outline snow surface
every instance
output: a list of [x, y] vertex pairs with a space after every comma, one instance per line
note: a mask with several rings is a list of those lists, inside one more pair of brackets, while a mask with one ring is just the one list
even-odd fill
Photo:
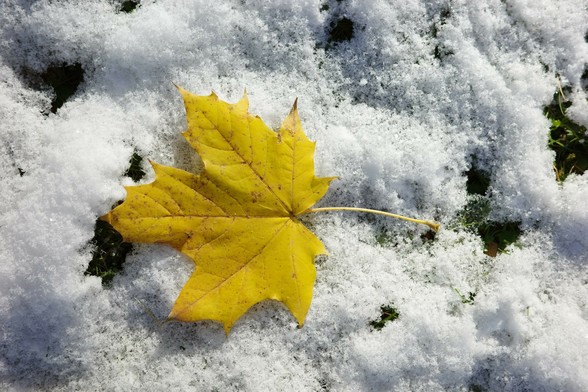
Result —
[[[554, 153], [546, 148], [549, 123], [542, 113], [560, 82], [572, 87], [570, 116], [588, 126], [585, 84], [580, 78], [588, 61], [588, 6], [585, 0], [437, 0], [328, 0], [329, 10], [320, 10], [324, 0], [230, 1], [145, 1], [131, 14], [116, 12], [121, 3], [106, 0], [52, 1], [2, 0], [0, 8], [0, 390], [131, 390], [266, 391], [374, 390], [587, 391], [588, 382], [588, 175], [573, 175], [558, 186], [552, 170]], [[124, 196], [125, 172], [133, 149], [159, 163], [189, 168], [197, 161], [179, 134], [185, 127], [183, 105], [172, 81], [199, 95], [215, 90], [222, 98], [236, 101], [247, 87], [252, 110], [275, 128], [298, 96], [303, 127], [317, 143], [316, 163], [319, 174], [340, 176], [320, 205], [378, 208], [442, 222], [446, 227], [431, 244], [418, 239], [425, 229], [401, 222], [344, 213], [315, 214], [307, 222], [326, 244], [331, 256], [317, 260], [318, 273], [313, 302], [304, 328], [298, 329], [292, 316], [277, 302], [262, 302], [244, 316], [226, 339], [220, 325], [210, 322], [158, 326], [146, 309], [163, 319], [194, 266], [190, 260], [166, 246], [137, 245], [110, 288], [102, 287], [100, 279], [83, 275], [90, 260], [95, 220]], [[475, 155], [478, 166], [491, 173], [492, 217], [522, 222], [524, 234], [510, 252], [491, 259], [483, 254], [480, 238], [461, 228], [446, 228], [466, 203], [465, 175]], [[56, 114], [47, 115], [53, 91], [33, 89], [26, 75], [63, 62], [83, 64], [85, 82]], [[328, 45], [328, 24], [344, 15], [356, 23], [352, 40]], [[379, 318], [381, 304], [396, 306], [401, 317], [375, 332], [368, 323]], [[473, 305], [463, 304], [456, 292], [478, 292]], [[379, 245], [375, 237], [385, 229], [393, 244]]]

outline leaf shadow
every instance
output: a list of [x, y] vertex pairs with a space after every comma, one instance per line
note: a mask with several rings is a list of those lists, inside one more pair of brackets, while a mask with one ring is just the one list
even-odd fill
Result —
[[545, 372], [534, 366], [528, 362], [507, 354], [502, 353], [479, 358], [474, 363], [469, 384], [470, 391], [517, 390], [515, 391], [538, 390], [559, 390], [563, 385], [556, 385], [554, 380], [546, 377]]
[[191, 356], [208, 351], [214, 351], [222, 347], [227, 339], [221, 324], [211, 321], [202, 321], [196, 323], [168, 322], [156, 329], [160, 340], [155, 352], [158, 357], [162, 357], [182, 353], [187, 356]]
[[[194, 353], [196, 349], [215, 349], [221, 346], [225, 340], [225, 334], [221, 324], [210, 321], [205, 321], [197, 323], [184, 323], [165, 320], [181, 287], [188, 279], [193, 267], [193, 262], [189, 258], [170, 247], [159, 244], [136, 244], [136, 252], [130, 256], [124, 266], [123, 272], [115, 277], [112, 284], [113, 289], [121, 292], [113, 295], [125, 297], [124, 305], [124, 319], [129, 329], [139, 329], [157, 335], [159, 339], [157, 354], [163, 355], [177, 354], [180, 350], [187, 354]], [[177, 286], [177, 292], [170, 293], [170, 287]], [[176, 281], [184, 278], [183, 282]], [[151, 277], [146, 279], [145, 275]]]

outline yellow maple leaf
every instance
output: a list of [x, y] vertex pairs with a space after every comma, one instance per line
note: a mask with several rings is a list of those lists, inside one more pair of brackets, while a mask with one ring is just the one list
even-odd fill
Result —
[[[188, 128], [183, 135], [200, 156], [204, 164], [204, 171], [198, 175], [151, 162], [156, 180], [150, 184], [126, 187], [127, 196], [124, 202], [102, 218], [111, 224], [128, 242], [167, 243], [190, 257], [196, 264], [195, 270], [180, 293], [167, 320], [189, 321], [215, 320], [223, 324], [226, 333], [251, 306], [265, 299], [282, 301], [302, 327], [310, 305], [316, 272], [314, 264], [314, 256], [327, 253], [321, 241], [296, 218], [303, 213], [347, 208], [311, 208], [326, 192], [333, 177], [319, 179], [314, 173], [315, 143], [308, 140], [303, 131], [295, 104], [277, 133], [267, 127], [259, 117], [248, 114], [248, 100], [246, 94], [235, 104], [225, 103], [213, 93], [208, 96], [196, 96], [178, 87], [183, 98], [187, 115]], [[382, 213], [429, 225], [436, 230], [437, 224]], [[364, 209], [353, 209], [378, 213], [382, 212]]]

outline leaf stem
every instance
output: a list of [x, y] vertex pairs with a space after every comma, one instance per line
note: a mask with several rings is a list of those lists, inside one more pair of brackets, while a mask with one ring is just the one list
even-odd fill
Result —
[[311, 208], [303, 212], [302, 214], [329, 211], [350, 211], [370, 213], [382, 215], [399, 219], [415, 223], [422, 224], [426, 225], [436, 232], [440, 229], [440, 223], [411, 218], [400, 215], [382, 211], [370, 209], [353, 207], [322, 207], [320, 208]]

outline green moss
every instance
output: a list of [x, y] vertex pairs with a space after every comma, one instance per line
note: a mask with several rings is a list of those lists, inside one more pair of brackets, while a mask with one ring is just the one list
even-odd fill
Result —
[[121, 271], [127, 255], [132, 249], [131, 243], [124, 242], [122, 236], [108, 223], [97, 219], [96, 223], [94, 236], [90, 243], [93, 247], [92, 259], [90, 262], [85, 274], [101, 277], [103, 285], [108, 285], [117, 273]]
[[129, 13], [133, 12], [139, 5], [140, 7], [140, 1], [136, 0], [126, 0], [122, 2], [119, 10], [120, 12]]
[[460, 226], [477, 230], [481, 226], [487, 222], [491, 210], [490, 201], [488, 197], [477, 195], [469, 195], [467, 204], [461, 211], [459, 215], [459, 220]]
[[558, 182], [563, 182], [569, 174], [583, 174], [588, 168], [588, 148], [586, 127], [577, 124], [566, 115], [566, 111], [573, 104], [564, 96], [571, 91], [565, 88], [556, 92], [550, 105], [544, 107], [544, 114], [551, 122], [548, 145], [556, 154], [554, 165], [555, 177]]
[[498, 253], [505, 253], [507, 246], [516, 242], [522, 233], [520, 226], [521, 222], [515, 222], [509, 221], [505, 222], [487, 221], [478, 228], [478, 232], [482, 239], [486, 247], [485, 252], [491, 256], [495, 256]]
[[391, 322], [399, 318], [401, 316], [395, 307], [383, 305], [381, 308], [381, 316], [379, 320], [375, 320], [370, 322], [370, 326], [376, 330], [380, 330], [384, 327], [386, 323]]
[[[91, 260], [85, 274], [95, 276], [101, 277], [103, 285], [108, 285], [117, 273], [121, 271], [127, 255], [132, 249], [132, 244], [123, 241], [123, 237], [107, 222], [98, 219], [96, 222], [94, 236], [90, 242], [93, 251]], [[143, 159], [137, 152], [134, 152], [130, 160], [128, 168], [124, 175], [132, 178], [134, 181], [138, 181], [144, 177], [145, 173], [141, 166]]]
[[476, 292], [468, 292], [468, 294], [467, 296], [463, 294], [456, 288], [454, 288], [454, 290], [458, 295], [460, 298], [462, 303], [465, 304], [473, 305], [475, 301], [475, 298], [477, 294]]
[[143, 158], [135, 151], [132, 156], [130, 160], [130, 166], [124, 174], [125, 176], [130, 177], [133, 181], [137, 182], [141, 180], [144, 176], [146, 174], [142, 167]]
[[388, 232], [381, 229], [375, 235], [375, 239], [378, 245], [382, 246], [383, 247], [391, 247], [396, 246], [396, 243], [394, 239]]
[[487, 193], [490, 182], [489, 175], [485, 172], [478, 169], [473, 165], [471, 169], [466, 173], [467, 177], [466, 187], [469, 195], [467, 203], [458, 216], [458, 226], [466, 228], [478, 234], [484, 243], [484, 249], [485, 253], [491, 256], [495, 256], [499, 253], [504, 253], [509, 245], [515, 243], [522, 232], [520, 228], [520, 222], [512, 221], [499, 222], [490, 219], [491, 209], [491, 201]]

